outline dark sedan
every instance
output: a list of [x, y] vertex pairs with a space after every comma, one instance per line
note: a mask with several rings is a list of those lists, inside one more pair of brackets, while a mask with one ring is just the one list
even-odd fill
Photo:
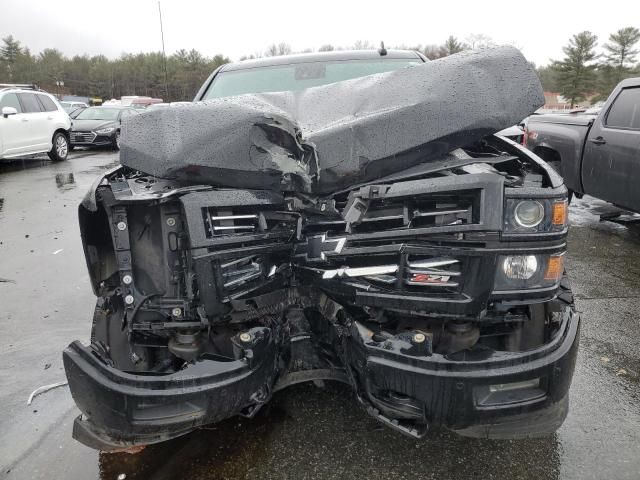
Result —
[[109, 106], [103, 106], [99, 107], [91, 107], [84, 109], [73, 116], [71, 135], [71, 147], [86, 146], [109, 146], [117, 150], [120, 145], [120, 132], [122, 120], [131, 115], [136, 115], [140, 113], [134, 109], [129, 107]]

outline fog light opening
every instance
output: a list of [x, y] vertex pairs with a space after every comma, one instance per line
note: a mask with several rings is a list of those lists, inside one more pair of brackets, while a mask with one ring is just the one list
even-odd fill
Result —
[[502, 384], [490, 385], [489, 390], [491, 393], [498, 392], [506, 392], [525, 389], [534, 388], [538, 388], [540, 384], [540, 378], [534, 378], [534, 379], [517, 382], [509, 383]]

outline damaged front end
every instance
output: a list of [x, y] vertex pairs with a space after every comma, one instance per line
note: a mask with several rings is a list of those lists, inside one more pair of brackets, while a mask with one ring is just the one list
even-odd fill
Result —
[[421, 437], [432, 427], [448, 428], [463, 435], [490, 438], [516, 438], [553, 433], [567, 414], [568, 392], [577, 352], [579, 323], [563, 267], [567, 230], [567, 191], [558, 176], [535, 156], [510, 141], [494, 136], [460, 136], [458, 144], [448, 151], [392, 172], [383, 171], [373, 181], [365, 174], [345, 188], [337, 181], [329, 194], [309, 188], [228, 188], [176, 178], [162, 179], [130, 166], [119, 167], [98, 180], [80, 207], [80, 223], [86, 259], [97, 301], [89, 347], [75, 341], [64, 351], [64, 363], [72, 394], [82, 414], [74, 424], [74, 437], [93, 448], [113, 450], [162, 441], [235, 415], [252, 416], [279, 390], [300, 382], [330, 378], [351, 385], [364, 408], [379, 421], [410, 436]]
[[[377, 183], [323, 197], [257, 191], [223, 190], [205, 186], [183, 187], [121, 167], [105, 176], [80, 208], [81, 226], [88, 266], [98, 299], [89, 348], [75, 341], [64, 353], [65, 367], [75, 401], [84, 414], [75, 424], [75, 437], [95, 448], [112, 449], [161, 441], [237, 414], [252, 416], [277, 390], [298, 382], [329, 378], [350, 383], [367, 411], [386, 424], [411, 435], [422, 436], [429, 426], [443, 426], [467, 435], [517, 437], [552, 431], [562, 423], [577, 346], [578, 320], [562, 270], [566, 231], [566, 190], [551, 173], [515, 145], [490, 136], [471, 149], [453, 151], [459, 166]], [[517, 200], [536, 201], [546, 210], [543, 224], [525, 232], [509, 217]]]

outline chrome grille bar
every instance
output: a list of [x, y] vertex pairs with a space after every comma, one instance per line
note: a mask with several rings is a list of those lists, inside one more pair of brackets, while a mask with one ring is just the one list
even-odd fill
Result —
[[435, 258], [433, 259], [420, 261], [410, 262], [408, 267], [417, 268], [431, 268], [449, 265], [459, 263], [459, 261], [455, 259], [447, 258]]
[[254, 230], [256, 226], [252, 225], [237, 225], [233, 226], [214, 226], [212, 227], [214, 231], [238, 230]]
[[445, 210], [423, 211], [414, 211], [414, 217], [426, 217], [443, 215], [447, 215], [464, 213], [468, 213], [468, 209], [457, 209], [453, 210]]
[[215, 216], [211, 215], [210, 218], [214, 221], [232, 220], [239, 219], [257, 219], [258, 215], [249, 214], [247, 215], [235, 215]]

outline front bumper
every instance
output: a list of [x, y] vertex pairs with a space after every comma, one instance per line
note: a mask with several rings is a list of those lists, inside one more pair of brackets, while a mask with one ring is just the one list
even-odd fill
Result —
[[217, 422], [240, 413], [253, 414], [258, 406], [268, 399], [275, 379], [277, 351], [274, 337], [270, 334], [263, 336], [263, 343], [252, 349], [250, 360], [220, 361], [208, 358], [170, 375], [144, 376], [126, 373], [104, 364], [91, 349], [76, 341], [69, 345], [63, 352], [63, 360], [72, 395], [82, 414], [74, 423], [73, 437], [86, 445], [104, 451], [123, 449], [131, 446], [157, 443], [185, 434], [199, 426]]
[[[525, 352], [495, 352], [485, 359], [451, 360], [437, 354], [427, 357], [409, 356], [388, 348], [369, 345], [350, 336], [348, 361], [357, 378], [351, 377], [359, 398], [373, 416], [389, 426], [410, 435], [421, 436], [430, 425], [446, 428], [467, 436], [491, 438], [518, 438], [552, 433], [561, 425], [567, 413], [568, 392], [577, 354], [580, 317], [567, 304], [561, 329], [554, 339], [542, 347]], [[72, 395], [82, 413], [74, 425], [74, 438], [91, 447], [102, 450], [112, 450], [160, 442], [186, 433], [202, 425], [213, 423], [237, 414], [255, 411], [255, 406], [268, 400], [277, 375], [277, 345], [271, 340], [249, 364], [243, 360], [223, 362], [212, 359], [200, 361], [177, 373], [168, 375], [146, 376], [128, 374], [104, 364], [89, 348], [75, 341], [63, 352], [64, 364]], [[524, 384], [538, 380], [537, 388], [511, 390], [497, 395], [491, 393], [491, 385]], [[405, 422], [407, 404], [418, 404], [424, 429], [416, 428], [416, 422]], [[391, 391], [395, 399], [402, 398], [400, 407], [380, 398]]]
[[[541, 347], [523, 352], [494, 352], [485, 359], [457, 359], [453, 361], [436, 354], [429, 357], [416, 357], [402, 353], [392, 346], [363, 343], [364, 349], [352, 357], [351, 363], [366, 373], [361, 381], [360, 399], [371, 414], [391, 427], [419, 438], [430, 426], [443, 427], [466, 436], [490, 438], [520, 438], [533, 437], [552, 433], [562, 424], [568, 411], [568, 393], [574, 369], [579, 343], [580, 316], [567, 304], [562, 326], [555, 338]], [[419, 406], [408, 412], [406, 405]], [[406, 424], [401, 420], [403, 416], [412, 420]]]

